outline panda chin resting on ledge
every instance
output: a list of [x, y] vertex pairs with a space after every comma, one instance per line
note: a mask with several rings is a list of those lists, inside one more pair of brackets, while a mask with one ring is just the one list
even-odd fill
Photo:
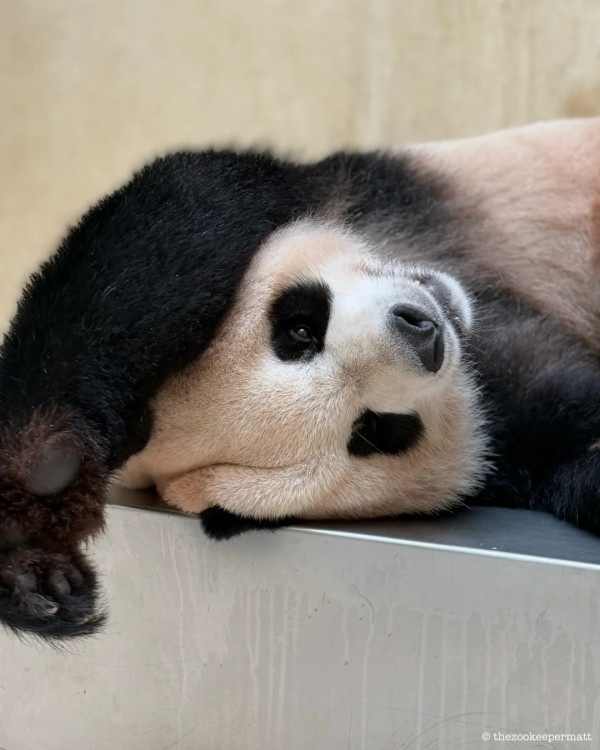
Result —
[[600, 294], [600, 121], [547, 123], [468, 140], [363, 154], [339, 153], [314, 164], [296, 165], [263, 153], [206, 151], [172, 154], [146, 167], [125, 186], [93, 207], [28, 283], [0, 355], [0, 621], [9, 627], [53, 638], [91, 634], [102, 625], [94, 569], [82, 553], [83, 542], [102, 530], [107, 481], [113, 473], [128, 487], [156, 486], [169, 505], [201, 515], [208, 534], [222, 538], [250, 527], [276, 525], [291, 519], [364, 518], [439, 511], [461, 504], [483, 503], [540, 509], [600, 534]]

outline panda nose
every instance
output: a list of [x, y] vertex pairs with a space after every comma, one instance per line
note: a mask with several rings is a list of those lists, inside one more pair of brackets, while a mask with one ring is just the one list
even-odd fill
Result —
[[405, 304], [398, 304], [391, 308], [391, 314], [392, 330], [402, 336], [403, 341], [411, 347], [424, 367], [428, 372], [435, 373], [441, 368], [444, 357], [444, 347], [443, 330], [441, 324], [431, 319], [430, 315], [423, 310], [413, 305]]

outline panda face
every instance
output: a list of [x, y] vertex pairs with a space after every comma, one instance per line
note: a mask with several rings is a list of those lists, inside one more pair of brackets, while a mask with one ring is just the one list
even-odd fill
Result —
[[462, 341], [471, 327], [471, 307], [459, 284], [449, 276], [420, 267], [382, 260], [360, 239], [338, 226], [312, 222], [296, 223], [277, 232], [262, 246], [239, 288], [237, 298], [214, 341], [199, 361], [169, 380], [154, 401], [154, 432], [146, 448], [128, 461], [121, 474], [122, 483], [135, 488], [155, 483], [166, 501], [182, 509], [197, 512], [216, 506], [252, 518], [359, 516], [443, 508], [477, 485], [484, 470], [484, 443], [476, 394], [462, 356]]

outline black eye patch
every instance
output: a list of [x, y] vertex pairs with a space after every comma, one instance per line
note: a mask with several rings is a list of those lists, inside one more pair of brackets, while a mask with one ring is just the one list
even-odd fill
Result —
[[396, 455], [406, 451], [417, 444], [424, 432], [424, 425], [418, 414], [396, 414], [390, 413], [380, 414], [367, 410], [354, 422], [351, 436], [347, 447], [351, 455], [366, 457], [376, 453], [382, 453], [388, 455]]
[[316, 281], [307, 281], [298, 283], [282, 292], [275, 300], [270, 310], [271, 332], [271, 341], [274, 353], [283, 361], [294, 361], [313, 356], [323, 349], [331, 309], [332, 295], [326, 284]]

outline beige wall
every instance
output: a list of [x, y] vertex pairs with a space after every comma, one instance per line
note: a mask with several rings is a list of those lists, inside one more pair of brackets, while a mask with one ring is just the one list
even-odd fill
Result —
[[26, 273], [51, 250], [67, 223], [152, 154], [185, 145], [200, 146], [211, 143], [271, 144], [305, 157], [342, 146], [372, 146], [392, 142], [462, 136], [543, 118], [600, 113], [600, 2], [591, 0], [251, 0], [0, 0], [0, 328], [6, 323]]

